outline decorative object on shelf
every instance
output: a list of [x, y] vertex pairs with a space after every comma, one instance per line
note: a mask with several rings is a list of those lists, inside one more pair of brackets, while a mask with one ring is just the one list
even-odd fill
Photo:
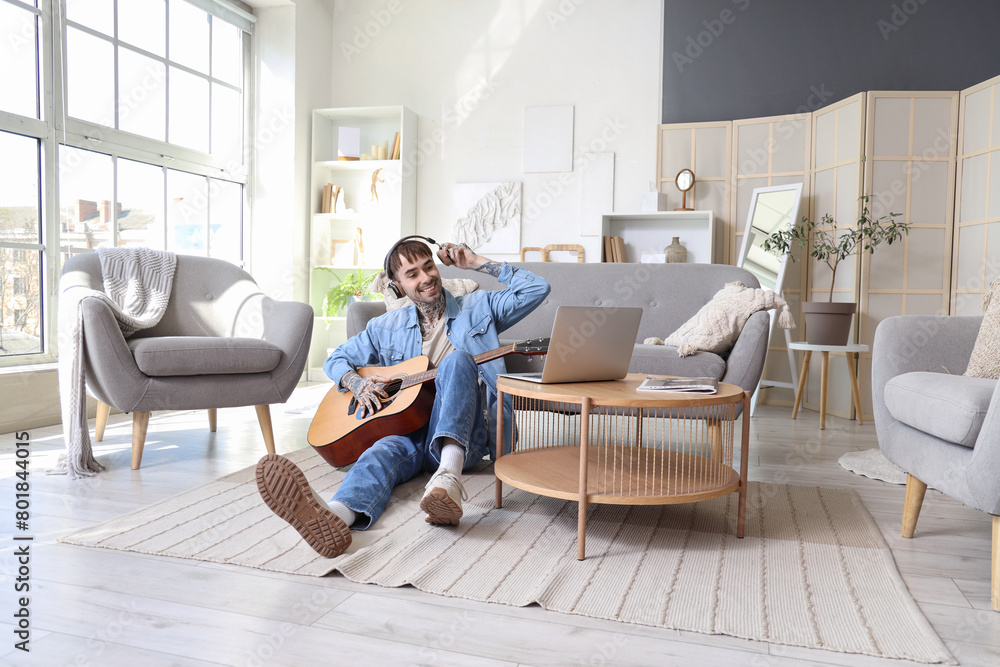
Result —
[[394, 140], [391, 152], [390, 151], [389, 159], [395, 160], [400, 158], [400, 146], [401, 132], [397, 130]]
[[342, 277], [335, 271], [327, 267], [320, 266], [314, 268], [328, 273], [336, 279], [337, 283], [329, 288], [324, 298], [322, 306], [322, 317], [335, 317], [346, 305], [355, 300], [372, 300], [379, 297], [371, 293], [370, 288], [375, 278], [375, 274], [366, 275], [361, 268]]
[[378, 182], [384, 182], [385, 179], [379, 178], [379, 174], [382, 170], [382, 168], [379, 168], [373, 171], [372, 176], [371, 191], [372, 201], [378, 202], [378, 196], [376, 187]]
[[[337, 213], [337, 202], [342, 189], [341, 187], [328, 182], [324, 187], [322, 197], [320, 209], [320, 213], [326, 214], [333, 213]], [[346, 213], [351, 211], [343, 211]], [[345, 199], [346, 202], [346, 194]]]
[[791, 250], [794, 241], [799, 247], [811, 247], [809, 255], [827, 266], [831, 272], [828, 302], [803, 302], [801, 306], [806, 328], [806, 342], [816, 345], [844, 345], [850, 343], [851, 321], [857, 305], [852, 302], [832, 302], [837, 269], [841, 261], [862, 251], [872, 254], [881, 243], [891, 244], [909, 232], [909, 223], [895, 222], [900, 213], [889, 213], [878, 218], [871, 217], [870, 207], [875, 195], [863, 194], [858, 198], [862, 203], [862, 214], [853, 226], [838, 229], [836, 222], [829, 213], [822, 217], [823, 230], [820, 225], [804, 216], [798, 224], [774, 232], [764, 240], [762, 246], [765, 251], [787, 256], [793, 261], [797, 261]]
[[504, 183], [486, 183], [456, 184], [455, 189], [455, 213], [456, 221], [453, 232], [455, 243], [465, 243], [478, 252], [487, 253], [518, 253], [520, 246], [521, 206], [521, 182], [508, 182]]
[[556, 251], [576, 252], [576, 263], [585, 263], [585, 249], [582, 245], [576, 244], [548, 244], [542, 250], [542, 262], [550, 262], [550, 253]]
[[674, 236], [671, 244], [664, 248], [667, 263], [685, 263], [687, 259], [687, 250], [684, 245], [680, 244], [679, 237]]
[[683, 193], [682, 203], [682, 207], [674, 209], [676, 211], [690, 211], [695, 209], [687, 207], [687, 198], [688, 192], [692, 190], [695, 182], [695, 176], [693, 170], [685, 168], [679, 171], [675, 178], [675, 185]]
[[660, 192], [655, 188], [655, 182], [649, 181], [650, 191], [646, 193], [641, 193], [640, 212], [657, 212], [667, 210], [667, 197], [666, 193]]
[[337, 151], [339, 161], [352, 161], [359, 160], [360, 154], [360, 127], [352, 127], [342, 126], [338, 128], [338, 144]]
[[359, 225], [356, 229], [355, 237], [353, 241], [355, 250], [355, 265], [364, 265], [364, 255], [365, 251], [363, 239], [363, 230]]
[[346, 266], [353, 265], [355, 260], [354, 253], [353, 239], [348, 238], [346, 239], [331, 239], [331, 256], [330, 261], [333, 266]]

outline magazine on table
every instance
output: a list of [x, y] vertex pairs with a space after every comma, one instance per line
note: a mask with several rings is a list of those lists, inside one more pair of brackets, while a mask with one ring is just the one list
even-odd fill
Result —
[[713, 394], [718, 391], [718, 379], [711, 377], [681, 377], [648, 375], [637, 389], [641, 391], [651, 391], [695, 393]]

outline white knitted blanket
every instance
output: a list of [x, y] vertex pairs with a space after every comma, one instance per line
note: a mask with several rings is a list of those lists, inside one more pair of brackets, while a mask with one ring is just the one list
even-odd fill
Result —
[[94, 475], [105, 467], [94, 459], [88, 428], [85, 387], [86, 368], [83, 353], [84, 333], [82, 303], [85, 298], [99, 298], [110, 305], [124, 336], [128, 337], [137, 331], [157, 324], [164, 314], [170, 294], [176, 263], [175, 253], [144, 248], [102, 248], [97, 250], [101, 263], [105, 293], [79, 286], [70, 288], [60, 295], [58, 329], [59, 387], [66, 450], [50, 474], [68, 474], [71, 479]]

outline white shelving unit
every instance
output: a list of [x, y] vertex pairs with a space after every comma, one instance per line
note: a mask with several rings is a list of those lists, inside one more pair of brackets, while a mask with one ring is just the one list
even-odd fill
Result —
[[687, 250], [687, 263], [712, 263], [714, 244], [714, 214], [711, 210], [671, 211], [603, 214], [602, 219], [602, 236], [621, 236], [625, 244], [627, 262], [639, 262], [643, 253], [664, 253], [664, 248], [670, 244], [673, 237], [677, 236]]
[[[316, 316], [308, 366], [308, 380], [327, 380], [321, 368], [329, 350], [346, 340], [344, 317], [322, 317], [322, 302], [327, 291], [337, 279], [328, 272], [314, 270], [320, 266], [333, 268], [339, 276], [360, 269], [373, 272], [381, 269], [384, 255], [397, 239], [415, 232], [416, 202], [416, 114], [404, 106], [368, 107], [315, 109], [312, 117], [310, 232], [310, 302]], [[338, 160], [338, 139], [341, 126], [360, 129], [360, 153], [369, 153], [371, 146], [387, 141], [391, 152], [396, 133], [400, 132], [400, 160]], [[322, 213], [323, 189], [328, 182], [341, 188], [335, 213]], [[375, 185], [376, 199], [372, 194], [373, 176], [378, 171]]]

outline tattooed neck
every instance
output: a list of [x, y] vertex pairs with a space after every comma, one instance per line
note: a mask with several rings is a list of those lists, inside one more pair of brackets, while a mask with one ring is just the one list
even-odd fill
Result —
[[474, 270], [488, 274], [494, 277], [498, 277], [502, 268], [500, 264], [494, 261], [487, 261], [474, 269]]
[[435, 327], [440, 320], [444, 316], [446, 309], [446, 300], [443, 293], [438, 299], [431, 303], [425, 303], [417, 302], [418, 321], [422, 334], [425, 334]]

